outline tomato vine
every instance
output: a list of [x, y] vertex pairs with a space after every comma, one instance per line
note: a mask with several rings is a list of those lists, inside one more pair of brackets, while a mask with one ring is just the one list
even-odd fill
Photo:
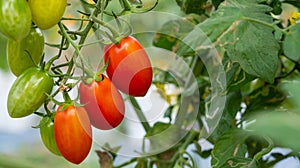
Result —
[[[223, 167], [270, 167], [289, 157], [300, 158], [298, 141], [299, 135], [299, 91], [300, 54], [299, 56], [300, 34], [299, 13], [300, 3], [288, 0], [178, 0], [161, 1], [123, 0], [116, 1], [106, 0], [55, 1], [51, 0], [40, 2], [36, 0], [0, 0], [0, 32], [8, 40], [7, 55], [9, 68], [17, 78], [8, 95], [8, 113], [13, 119], [35, 114], [42, 118], [38, 126], [44, 144], [52, 152], [75, 164], [83, 162], [91, 150], [92, 137], [92, 128], [109, 131], [121, 131], [131, 121], [127, 117], [133, 112], [142, 128], [141, 149], [124, 163], [114, 163], [121, 154], [122, 146], [101, 145], [101, 149], [97, 152], [101, 166], [121, 168], [126, 166], [145, 167], [198, 167], [197, 158], [210, 158], [210, 164], [212, 168]], [[163, 110], [160, 120], [149, 122], [149, 115], [137, 97], [144, 97], [148, 93], [155, 93], [168, 107]], [[95, 67], [83, 50], [93, 45], [98, 45], [99, 65]], [[58, 44], [47, 42], [47, 31], [56, 29], [56, 35], [60, 38]], [[288, 148], [292, 151], [285, 155], [274, 151], [275, 146]], [[177, 15], [161, 13], [164, 9], [176, 10]], [[78, 8], [73, 17], [66, 12], [74, 7]], [[206, 150], [201, 140], [210, 144], [210, 148]], [[55, 50], [56, 54], [49, 54], [47, 49]], [[8, 2], [14, 5], [10, 8], [6, 8]], [[286, 11], [287, 6], [296, 11]], [[142, 23], [134, 25], [134, 19]], [[146, 27], [144, 32], [138, 29]], [[75, 25], [68, 25], [71, 20]], [[285, 17], [289, 12], [290, 18]], [[92, 34], [93, 40], [88, 39]], [[290, 139], [285, 142], [284, 137]], [[158, 54], [161, 59], [157, 61]]]

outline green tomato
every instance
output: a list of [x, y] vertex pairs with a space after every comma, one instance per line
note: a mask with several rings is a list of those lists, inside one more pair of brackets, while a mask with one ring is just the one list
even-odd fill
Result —
[[17, 41], [21, 40], [27, 36], [30, 30], [32, 16], [31, 18], [31, 13], [30, 9], [26, 0], [0, 0], [0, 32], [4, 35], [9, 39], [15, 40]]
[[13, 84], [10, 90], [8, 95], [7, 106], [9, 115], [13, 118], [18, 118], [27, 116], [35, 112], [43, 103], [47, 98], [47, 94], [51, 93], [54, 83], [53, 79], [45, 71], [35, 67], [33, 67], [28, 69], [23, 73], [19, 76]]
[[49, 151], [56, 155], [62, 156], [58, 148], [57, 147], [55, 140], [54, 133], [54, 124], [51, 119], [50, 117], [43, 117], [41, 121], [40, 122], [41, 127], [40, 128], [40, 132], [41, 138], [43, 143]]
[[42, 33], [41, 33], [39, 29], [32, 28], [30, 32], [25, 38], [20, 41], [10, 40], [8, 40], [7, 47], [7, 58], [10, 69], [15, 76], [18, 76], [24, 72], [25, 70], [38, 64], [42, 58], [42, 56], [44, 48], [44, 37]]
[[67, 4], [67, 0], [29, 0], [28, 3], [30, 7], [32, 14], [32, 18], [34, 23], [41, 29], [48, 29], [52, 27], [60, 21], [65, 11]]

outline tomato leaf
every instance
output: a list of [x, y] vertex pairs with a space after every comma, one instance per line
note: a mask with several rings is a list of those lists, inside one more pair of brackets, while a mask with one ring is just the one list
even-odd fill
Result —
[[299, 45], [300, 47], [300, 24], [296, 24], [296, 25], [291, 27], [290, 31], [289, 31], [287, 36], [286, 36], [284, 41], [283, 44], [283, 49], [286, 56], [291, 59], [295, 61], [298, 61], [300, 58], [300, 50]]
[[273, 139], [274, 140], [276, 144], [277, 144], [288, 147], [297, 151], [300, 151], [300, 147], [299, 142], [300, 136], [299, 131], [300, 133], [300, 116], [298, 115], [292, 115], [287, 113], [281, 112], [267, 112], [265, 111], [264, 113], [260, 113], [260, 115], [253, 116], [252, 120], [253, 119], [255, 119], [255, 123], [251, 124], [248, 128], [249, 129], [254, 130], [256, 134], [261, 135], [266, 135]]
[[288, 3], [294, 5], [296, 7], [300, 8], [300, 1], [296, 0], [285, 0], [281, 2], [286, 3]]
[[212, 3], [217, 10], [219, 6], [224, 0], [212, 0]]
[[227, 96], [226, 101], [225, 110], [224, 110], [222, 118], [220, 120], [218, 125], [210, 137], [210, 139], [211, 139], [216, 142], [218, 139], [220, 137], [228, 130], [234, 125], [232, 124], [235, 119], [236, 113], [240, 110], [241, 106], [240, 105], [242, 101], [242, 96], [240, 92], [238, 91], [236, 92], [232, 92]]
[[255, 161], [253, 163], [251, 159], [242, 157], [234, 157], [229, 159], [221, 166], [219, 167], [226, 168], [231, 168], [236, 167], [245, 168], [249, 167], [254, 168], [258, 168], [258, 167]]
[[[206, 4], [207, 0], [176, 0], [177, 4], [180, 6], [181, 10], [187, 14], [191, 13], [195, 13], [200, 15], [205, 13]], [[196, 4], [198, 5], [195, 5]]]
[[[278, 65], [278, 57], [279, 45], [272, 33], [273, 30], [265, 25], [272, 23], [272, 16], [265, 14], [273, 9], [266, 5], [258, 4], [258, 0], [245, 1], [247, 0], [228, 0], [220, 5], [218, 10], [212, 14], [210, 18], [199, 24], [199, 28], [208, 36], [209, 40], [205, 37], [201, 39], [194, 33], [199, 33], [199, 31], [193, 31], [183, 40], [191, 47], [198, 50], [217, 47], [223, 48], [225, 47], [229, 57], [233, 61], [239, 63], [243, 70], [250, 74], [261, 78], [268, 82], [273, 82]], [[186, 50], [186, 48], [182, 48], [181, 50]], [[268, 44], [264, 42], [268, 40]]]
[[222, 167], [228, 160], [229, 159], [237, 157], [244, 157], [247, 151], [247, 147], [244, 143], [248, 136], [248, 135], [245, 131], [238, 129], [230, 129], [230, 130], [226, 132], [223, 136], [219, 138], [212, 151], [212, 157], [211, 164], [212, 168]]

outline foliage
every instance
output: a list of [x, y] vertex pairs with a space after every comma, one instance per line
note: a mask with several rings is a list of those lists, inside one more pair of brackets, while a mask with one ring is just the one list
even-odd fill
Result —
[[[58, 24], [58, 34], [60, 38], [60, 43], [51, 44], [46, 42], [47, 47], [56, 50], [58, 54], [50, 56], [45, 53], [50, 58], [43, 65], [49, 68], [49, 73], [55, 80], [56, 88], [45, 103], [45, 112], [34, 114], [53, 116], [53, 109], [62, 104], [55, 99], [62, 91], [64, 96], [72, 90], [77, 89], [78, 84], [82, 81], [86, 82], [88, 77], [96, 80], [98, 75], [103, 73], [107, 67], [103, 62], [95, 69], [82, 50], [94, 44], [100, 44], [101, 48], [108, 43], [118, 43], [123, 38], [132, 33], [132, 23], [123, 18], [131, 14], [135, 15], [155, 11], [162, 11], [165, 5], [172, 9], [177, 9], [178, 19], [168, 20], [157, 29], [155, 33], [146, 34], [148, 45], [165, 52], [171, 53], [188, 66], [184, 68], [181, 64], [174, 70], [153, 68], [153, 78], [152, 83], [158, 93], [168, 106], [165, 111], [163, 116], [165, 120], [148, 123], [144, 110], [133, 96], [123, 96], [132, 107], [145, 131], [143, 137], [145, 142], [149, 142], [153, 151], [162, 148], [168, 144], [175, 144], [163, 151], [148, 154], [145, 149], [141, 149], [141, 157], [133, 157], [123, 163], [117, 164], [118, 152], [122, 146], [110, 147], [109, 143], [96, 151], [101, 167], [123, 167], [127, 166], [144, 167], [199, 167], [193, 155], [203, 158], [211, 157], [211, 167], [215, 168], [244, 167], [270, 167], [289, 157], [300, 158], [299, 154], [300, 146], [298, 142], [300, 129], [299, 105], [300, 91], [299, 87], [300, 57], [300, 25], [294, 17], [295, 22], [286, 22], [280, 14], [285, 12], [283, 5], [293, 5], [295, 9], [300, 8], [298, 0], [175, 0], [146, 2], [138, 0], [119, 0], [121, 1], [99, 0], [89, 1], [81, 0], [82, 9], [76, 10], [82, 17], [63, 17]], [[275, 153], [271, 150], [277, 147], [284, 147], [292, 150], [287, 154]], [[203, 150], [199, 139], [203, 139], [213, 145], [211, 149]], [[91, 32], [95, 32], [96, 36], [92, 43], [86, 41]], [[76, 53], [65, 59], [64, 54], [73, 49]], [[152, 140], [156, 136], [162, 135], [159, 141]], [[67, 24], [70, 21], [76, 22], [73, 26]], [[170, 94], [169, 87], [175, 88]], [[75, 2], [70, 2], [69, 9]], [[218, 97], [224, 101], [217, 102]], [[139, 40], [139, 34], [134, 35]], [[161, 52], [159, 57], [165, 57]]]

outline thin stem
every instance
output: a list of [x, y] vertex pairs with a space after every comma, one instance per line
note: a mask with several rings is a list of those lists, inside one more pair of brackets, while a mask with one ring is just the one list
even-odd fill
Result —
[[134, 158], [130, 160], [117, 166], [114, 166], [114, 168], [124, 168], [122, 167], [127, 166], [137, 161], [137, 158]]
[[79, 21], [90, 21], [90, 19], [86, 18], [68, 18], [64, 17], [60, 20], [66, 20]]
[[257, 161], [261, 159], [262, 157], [270, 152], [271, 152], [271, 151], [273, 148], [274, 144], [273, 142], [269, 137], [265, 136], [264, 137], [264, 138], [268, 143], [269, 144], [267, 148], [257, 153], [254, 157], [255, 160]]
[[286, 30], [282, 29], [281, 29], [275, 25], [273, 24], [268, 23], [257, 19], [246, 17], [242, 17], [242, 20], [253, 22], [258, 23], [265, 26], [272, 28], [274, 30], [276, 30], [282, 32], [283, 34], [287, 34]]
[[113, 36], [115, 37], [119, 37], [119, 34], [117, 30], [110, 25], [103, 21], [98, 19], [99, 18], [97, 18], [93, 16], [91, 18], [92, 21], [96, 22], [101, 25], [105, 27], [110, 30]]
[[134, 97], [130, 96], [129, 99], [130, 97], [131, 104], [136, 108], [134, 108], [138, 117], [140, 120], [146, 132], [148, 132], [150, 129], [151, 128], [148, 122], [147, 121], [147, 120], [141, 109], [141, 108], [138, 103]]
[[[91, 70], [92, 68], [89, 63], [86, 62], [84, 57], [82, 55], [80, 51], [80, 48], [78, 46], [71, 38], [67, 33], [65, 28], [64, 27], [60, 21], [58, 24], [61, 31], [64, 36], [71, 45], [72, 45], [83, 64], [83, 65], [87, 67], [87, 68], [82, 69], [91, 77], [95, 76], [94, 75], [94, 74]], [[73, 58], [72, 58], [72, 59], [76, 60]]]

